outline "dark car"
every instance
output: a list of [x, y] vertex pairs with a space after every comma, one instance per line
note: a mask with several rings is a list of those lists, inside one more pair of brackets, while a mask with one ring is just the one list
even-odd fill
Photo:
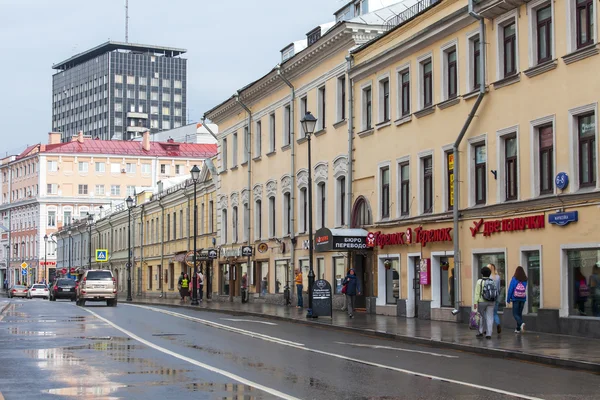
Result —
[[60, 278], [55, 281], [50, 290], [50, 301], [55, 301], [58, 299], [69, 299], [74, 302], [76, 298], [76, 281], [72, 279], [64, 278]]

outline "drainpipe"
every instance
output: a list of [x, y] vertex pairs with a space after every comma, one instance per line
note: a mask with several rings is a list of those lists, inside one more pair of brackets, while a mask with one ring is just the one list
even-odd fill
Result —
[[[247, 121], [248, 127], [247, 140], [245, 137], [245, 141], [247, 141], [248, 148], [246, 149], [247, 153], [248, 168], [247, 172], [248, 188], [248, 209], [247, 240], [248, 246], [251, 241], [251, 230], [250, 219], [251, 211], [252, 189], [251, 183], [252, 181], [251, 164], [252, 166], [252, 139], [251, 133], [252, 113], [250, 110], [240, 98], [240, 93], [238, 90], [234, 96], [237, 103], [246, 111], [247, 115], [248, 123]], [[247, 267], [249, 268], [249, 264]]]
[[[141, 268], [143, 268], [144, 258], [144, 252], [143, 254], [144, 248], [144, 216], [145, 208], [144, 204], [141, 205], [140, 214], [140, 265], [140, 270], [143, 271]], [[137, 282], [138, 290], [137, 289], [138, 295], [139, 296], [141, 296], [142, 284], [138, 278]]]
[[[107, 248], [109, 252], [109, 264], [111, 268], [113, 265], [112, 260], [113, 250], [113, 246], [112, 246], [114, 238], [113, 231], [113, 226], [111, 220], [111, 215], [109, 215], [107, 219], [110, 228], [109, 233], [109, 243], [107, 244]], [[119, 280], [123, 279], [122, 278], [119, 274]], [[116, 283], [119, 285], [119, 282]], [[117, 289], [118, 291], [118, 286]]]
[[[161, 223], [162, 227], [161, 232], [161, 258], [160, 271], [159, 278], [162, 274], [162, 273], [164, 266], [164, 247], [165, 243], [164, 239], [165, 219], [165, 208], [162, 202], [162, 199], [159, 199], [159, 204], [161, 208]], [[164, 297], [164, 287], [160, 281], [159, 283], [161, 290], [160, 298]], [[152, 279], [152, 276], [150, 276], [149, 279]]]
[[[295, 247], [296, 243], [295, 232], [295, 189], [296, 185], [295, 160], [295, 138], [294, 140], [295, 114], [295, 89], [291, 82], [283, 75], [280, 64], [276, 65], [277, 75], [291, 90], [290, 109], [290, 153], [290, 175], [291, 179], [290, 200], [290, 208], [291, 212], [290, 225], [290, 239], [291, 243], [290, 250], [291, 253], [289, 270], [287, 276], [286, 286], [290, 288], [290, 277], [294, 276], [295, 267]], [[290, 290], [289, 299], [291, 299], [292, 295], [291, 288]]]
[[218, 141], [218, 139], [216, 135], [215, 135], [207, 124], [205, 124], [205, 120], [206, 118], [204, 115], [201, 119], [201, 120], [203, 127], [205, 127], [211, 136], [213, 136], [214, 139]]
[[455, 286], [456, 290], [455, 307], [453, 314], [458, 315], [462, 301], [461, 274], [462, 276], [462, 256], [460, 252], [459, 216], [460, 194], [460, 186], [461, 182], [460, 173], [460, 158], [459, 147], [485, 95], [485, 25], [484, 18], [473, 10], [473, 0], [470, 0], [468, 5], [469, 15], [480, 21], [480, 28], [479, 37], [481, 62], [480, 63], [480, 91], [475, 103], [464, 124], [453, 146], [454, 166], [454, 186], [453, 193], [454, 197], [453, 214], [453, 221], [454, 241], [453, 245], [455, 265]]
[[346, 81], [348, 97], [348, 103], [347, 107], [348, 129], [348, 173], [346, 187], [347, 185], [347, 199], [346, 216], [347, 226], [351, 225], [350, 217], [351, 219], [351, 209], [353, 197], [353, 187], [352, 183], [353, 177], [353, 103], [353, 86], [350, 80], [350, 71], [352, 66], [353, 56], [349, 55], [345, 57], [347, 62], [346, 73]]

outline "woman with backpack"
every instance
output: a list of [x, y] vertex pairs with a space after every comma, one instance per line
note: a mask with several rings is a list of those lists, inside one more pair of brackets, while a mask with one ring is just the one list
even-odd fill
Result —
[[525, 305], [527, 292], [527, 277], [522, 267], [518, 266], [510, 283], [507, 293], [507, 304], [513, 303], [513, 316], [516, 322], [517, 326], [514, 333], [522, 333], [525, 329], [525, 324], [522, 319], [523, 310]]
[[486, 339], [491, 339], [492, 330], [494, 321], [494, 307], [498, 294], [498, 290], [494, 281], [490, 279], [491, 269], [486, 266], [481, 269], [482, 278], [477, 281], [475, 290], [474, 309], [478, 311], [481, 316], [481, 320], [477, 336], [478, 338], [483, 337], [485, 332]]

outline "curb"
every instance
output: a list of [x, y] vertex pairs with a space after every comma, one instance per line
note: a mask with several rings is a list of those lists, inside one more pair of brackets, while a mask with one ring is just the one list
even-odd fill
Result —
[[333, 330], [372, 335], [376, 337], [384, 338], [406, 343], [422, 345], [437, 348], [456, 350], [496, 358], [518, 360], [550, 366], [597, 373], [600, 372], [600, 364], [587, 361], [564, 359], [512, 350], [498, 349], [474, 346], [451, 342], [434, 340], [428, 338], [407, 336], [389, 332], [335, 325], [311, 320], [299, 320], [291, 318], [248, 311], [215, 309], [186, 305], [159, 304], [151, 302], [137, 301], [133, 300], [130, 304], [135, 304], [153, 306], [161, 306], [171, 308], [182, 308], [191, 310], [202, 311], [239, 316], [250, 316], [299, 324], [307, 326], [317, 326]]

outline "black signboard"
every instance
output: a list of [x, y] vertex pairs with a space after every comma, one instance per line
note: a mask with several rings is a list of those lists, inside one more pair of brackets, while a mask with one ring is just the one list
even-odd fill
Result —
[[332, 290], [331, 286], [329, 282], [321, 279], [314, 282], [313, 287], [312, 294], [313, 292], [312, 313], [313, 317], [326, 316], [332, 316]]
[[367, 245], [366, 237], [368, 232], [362, 229], [335, 229], [321, 228], [315, 232], [315, 252], [340, 251], [365, 250], [372, 250]]
[[215, 249], [209, 249], [208, 252], [208, 259], [217, 259], [218, 257], [218, 251]]
[[242, 246], [241, 249], [241, 253], [243, 257], [251, 257], [253, 254], [253, 247], [251, 246]]

